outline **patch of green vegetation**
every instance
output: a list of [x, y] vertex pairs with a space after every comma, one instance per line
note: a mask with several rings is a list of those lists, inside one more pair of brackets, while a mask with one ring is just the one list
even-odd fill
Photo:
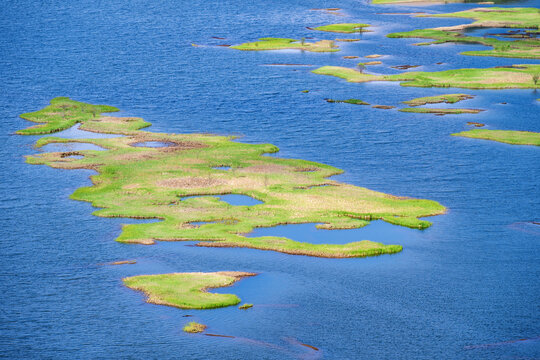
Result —
[[209, 293], [207, 289], [226, 287], [231, 285], [244, 277], [253, 276], [257, 274], [241, 272], [216, 272], [212, 273], [178, 273], [151, 275], [142, 275], [124, 278], [123, 281], [126, 287], [143, 292], [147, 297], [146, 302], [154, 304], [170, 306], [185, 309], [209, 309], [236, 305], [240, 303], [240, 298], [233, 294]]
[[282, 38], [273, 38], [269, 37], [267, 38], [260, 38], [259, 41], [245, 43], [238, 45], [230, 46], [230, 48], [238, 50], [249, 51], [279, 50], [288, 49], [295, 49], [314, 52], [336, 52], [340, 50], [333, 40], [323, 40], [316, 42], [307, 42], [303, 39], [299, 41], [294, 39]]
[[351, 68], [332, 66], [324, 66], [312, 71], [313, 73], [338, 77], [351, 82], [386, 81], [402, 81], [401, 86], [426, 87], [450, 87], [476, 89], [480, 89], [539, 88], [538, 78], [535, 82], [535, 76], [540, 73], [540, 65], [515, 65], [507, 67], [500, 67], [481, 69], [460, 69], [435, 72], [405, 72], [400, 74], [390, 75], [380, 75], [366, 74]]
[[535, 38], [507, 41], [499, 40], [495, 38], [467, 36], [461, 32], [468, 28], [496, 28], [500, 27], [519, 28], [528, 28], [537, 29], [540, 25], [540, 10], [535, 8], [477, 8], [470, 10], [446, 14], [424, 15], [418, 16], [445, 17], [458, 17], [474, 19], [477, 20], [471, 24], [467, 24], [450, 27], [409, 31], [407, 32], [393, 33], [386, 36], [392, 38], [422, 38], [435, 39], [436, 41], [428, 43], [421, 43], [416, 45], [422, 45], [439, 44], [448, 42], [480, 44], [493, 47], [493, 50], [471, 51], [461, 52], [465, 55], [482, 56], [487, 56], [540, 59], [540, 41]]
[[347, 33], [359, 33], [369, 31], [364, 28], [371, 26], [369, 24], [355, 23], [340, 23], [338, 24], [334, 24], [316, 27], [312, 29], [315, 30], [324, 31], [328, 32]]
[[342, 100], [326, 99], [327, 102], [332, 103], [345, 103], [359, 105], [370, 105], [370, 104], [359, 99], [350, 99]]
[[[93, 169], [99, 173], [91, 177], [93, 185], [77, 189], [72, 195], [72, 199], [89, 202], [98, 209], [93, 215], [105, 217], [123, 217], [162, 220], [158, 222], [124, 225], [117, 241], [128, 243], [152, 244], [156, 241], [200, 241], [197, 246], [218, 247], [242, 247], [278, 251], [283, 253], [336, 258], [359, 257], [400, 252], [402, 247], [398, 245], [386, 245], [365, 240], [339, 245], [301, 243], [282, 237], [244, 237], [256, 227], [270, 227], [282, 224], [317, 223], [320, 227], [330, 229], [362, 228], [372, 220], [380, 219], [395, 224], [422, 229], [430, 226], [430, 222], [418, 218], [444, 213], [445, 208], [434, 201], [397, 197], [326, 179], [343, 171], [331, 166], [299, 159], [284, 159], [262, 155], [277, 152], [278, 148], [269, 144], [249, 144], [234, 142], [233, 138], [203, 134], [175, 134], [155, 133], [134, 129], [148, 125], [141, 118], [102, 117], [77, 119], [82, 130], [126, 135], [121, 137], [92, 139], [64, 139], [56, 137], [45, 137], [36, 142], [37, 147], [52, 143], [76, 142], [96, 144], [108, 151], [83, 150], [77, 152], [85, 157], [80, 159], [68, 157], [62, 152], [43, 153], [27, 156], [27, 162], [65, 169]], [[248, 195], [265, 203], [252, 206], [233, 206], [213, 196], [224, 194]], [[173, 145], [164, 148], [136, 147], [131, 145], [147, 141], [157, 141]], [[221, 166], [232, 167], [227, 172], [216, 168]], [[55, 107], [62, 106], [62, 101], [55, 100]], [[196, 195], [211, 195], [202, 197], [181, 198]], [[207, 222], [194, 227], [193, 222]]]
[[464, 94], [443, 94], [445, 95], [440, 95], [424, 97], [417, 98], [407, 101], [403, 101], [403, 103], [407, 104], [412, 107], [429, 104], [442, 103], [446, 103], [451, 104], [456, 103], [460, 101], [474, 98], [475, 97], [470, 95]]
[[475, 114], [485, 110], [477, 109], [466, 109], [444, 108], [403, 108], [398, 110], [402, 112], [419, 113], [429, 113], [438, 115], [455, 114], [465, 114], [463, 113], [471, 114]]
[[239, 309], [244, 310], [246, 310], [253, 307], [253, 305], [254, 304], [246, 303], [244, 304], [240, 306], [239, 305]]
[[30, 113], [21, 114], [19, 117], [39, 124], [28, 128], [17, 131], [16, 133], [22, 135], [37, 135], [53, 133], [58, 131], [67, 129], [80, 122], [93, 119], [98, 115], [105, 112], [115, 112], [119, 111], [117, 108], [105, 105], [93, 105], [72, 100], [66, 97], [59, 97], [52, 100], [50, 105], [41, 110]]
[[184, 325], [183, 331], [189, 333], [200, 333], [204, 331], [207, 327], [206, 325], [195, 322], [189, 322], [185, 327]]
[[505, 130], [475, 129], [452, 134], [452, 136], [466, 137], [470, 138], [490, 140], [505, 143], [516, 145], [529, 145], [540, 146], [540, 133], [536, 132], [506, 130]]

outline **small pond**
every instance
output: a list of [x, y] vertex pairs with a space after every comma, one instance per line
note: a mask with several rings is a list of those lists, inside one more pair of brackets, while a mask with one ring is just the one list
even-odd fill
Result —
[[234, 206], [252, 206], [264, 203], [263, 202], [249, 196], [245, 195], [231, 194], [225, 195], [206, 195], [198, 196], [198, 195], [182, 197], [180, 200], [183, 201], [187, 199], [193, 198], [204, 197], [216, 197], [222, 201]]
[[138, 147], [149, 147], [154, 148], [171, 147], [175, 145], [175, 143], [171, 142], [151, 141], [147, 141], [143, 142], [139, 142], [130, 144], [131, 146]]

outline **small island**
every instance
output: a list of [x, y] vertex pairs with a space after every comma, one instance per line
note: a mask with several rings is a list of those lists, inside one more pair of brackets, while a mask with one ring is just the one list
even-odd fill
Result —
[[340, 23], [338, 24], [334, 24], [321, 26], [309, 29], [328, 32], [345, 33], [349, 34], [354, 33], [359, 33], [366, 32], [370, 31], [365, 29], [370, 26], [369, 24], [355, 23]]
[[206, 325], [195, 322], [189, 322], [188, 324], [183, 327], [183, 331], [187, 333], [200, 333], [206, 330], [207, 326]]
[[207, 289], [226, 287], [231, 285], [245, 277], [255, 276], [257, 274], [252, 273], [228, 271], [230, 272], [198, 273], [180, 273], [149, 275], [142, 275], [125, 278], [123, 280], [124, 284], [129, 288], [142, 292], [147, 296], [146, 302], [154, 304], [170, 306], [185, 309], [209, 309], [237, 305], [242, 301], [234, 294], [209, 293]]
[[412, 107], [414, 107], [429, 104], [443, 103], [452, 104], [465, 100], [474, 98], [475, 97], [470, 95], [464, 94], [446, 94], [442, 95], [438, 95], [417, 98], [402, 102]]
[[480, 109], [475, 109], [453, 108], [403, 108], [398, 110], [401, 112], [416, 113], [425, 113], [438, 115], [459, 114], [476, 114], [485, 110]]
[[311, 71], [316, 74], [334, 76], [344, 79], [349, 82], [392, 81], [400, 81], [402, 86], [423, 87], [453, 87], [475, 89], [510, 89], [514, 88], [521, 89], [535, 89], [540, 88], [539, 76], [540, 72], [540, 65], [526, 64], [480, 69], [459, 69], [434, 72], [405, 72], [400, 74], [390, 75], [383, 75], [367, 74], [352, 68], [333, 66], [325, 66]]
[[330, 103], [344, 103], [358, 105], [370, 105], [370, 104], [366, 102], [359, 99], [356, 99], [353, 98], [344, 100], [324, 99]]
[[293, 49], [314, 52], [335, 52], [340, 51], [337, 45], [335, 45], [335, 41], [329, 40], [322, 40], [315, 42], [308, 42], [303, 39], [299, 40], [286, 38], [276, 38], [269, 37], [265, 38], [260, 38], [259, 41], [245, 43], [238, 45], [233, 45], [228, 48], [245, 51], [255, 51], [278, 50]]
[[465, 137], [478, 139], [482, 139], [500, 142], [515, 145], [527, 145], [540, 146], [540, 133], [536, 132], [523, 131], [503, 130], [472, 129], [474, 130], [470, 130], [452, 134], [452, 136]]

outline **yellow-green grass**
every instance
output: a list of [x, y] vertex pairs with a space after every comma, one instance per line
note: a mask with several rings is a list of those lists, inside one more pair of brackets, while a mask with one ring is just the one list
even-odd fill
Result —
[[453, 136], [466, 137], [470, 138], [490, 140], [505, 143], [516, 145], [529, 145], [540, 146], [540, 133], [536, 132], [523, 131], [503, 130], [472, 129], [474, 130], [470, 130], [452, 134]]
[[207, 326], [206, 325], [195, 322], [190, 322], [183, 327], [183, 331], [187, 333], [200, 333], [206, 330]]
[[321, 31], [341, 33], [359, 33], [369, 31], [364, 28], [370, 27], [370, 24], [354, 23], [341, 23], [337, 24], [333, 24], [316, 27], [311, 29]]
[[502, 27], [515, 28], [527, 28], [538, 29], [540, 26], [540, 10], [535, 8], [478, 8], [469, 10], [454, 13], [430, 15], [417, 15], [421, 17], [429, 16], [434, 17], [460, 17], [464, 18], [475, 19], [474, 23], [449, 27], [445, 27], [429, 29], [417, 30], [389, 34], [388, 37], [393, 38], [421, 38], [436, 39], [432, 42], [416, 44], [421, 45], [439, 44], [449, 42], [480, 44], [493, 47], [493, 50], [471, 51], [461, 52], [465, 55], [540, 59], [540, 40], [535, 38], [510, 41], [505, 41], [487, 37], [477, 37], [464, 35], [461, 31], [470, 28], [498, 28]]
[[117, 108], [105, 105], [94, 105], [78, 102], [65, 97], [59, 97], [51, 100], [51, 105], [41, 110], [30, 113], [21, 114], [20, 117], [27, 120], [38, 123], [37, 125], [16, 131], [19, 135], [35, 135], [48, 134], [67, 129], [71, 127], [77, 123], [93, 119], [98, 115], [105, 112], [115, 112], [119, 111]]
[[[99, 173], [90, 177], [93, 185], [77, 189], [71, 196], [72, 199], [89, 202], [96, 208], [95, 215], [105, 217], [123, 217], [162, 220], [157, 222], [124, 225], [117, 241], [125, 243], [152, 244], [156, 241], [200, 241], [197, 246], [218, 247], [241, 247], [276, 251], [293, 254], [336, 258], [357, 257], [393, 253], [403, 250], [400, 245], [386, 245], [362, 239], [348, 244], [317, 244], [303, 243], [280, 237], [245, 237], [256, 227], [270, 227], [282, 224], [316, 223], [320, 228], [331, 229], [361, 228], [373, 220], [381, 219], [389, 223], [420, 229], [428, 227], [432, 223], [418, 218], [445, 213], [445, 207], [434, 201], [398, 197], [327, 179], [333, 175], [339, 174], [343, 171], [328, 165], [297, 159], [284, 159], [262, 155], [277, 152], [279, 148], [269, 144], [249, 144], [234, 142], [233, 138], [204, 134], [176, 134], [154, 133], [134, 129], [148, 125], [142, 119], [100, 116], [95, 118], [77, 119], [81, 130], [126, 135], [122, 137], [91, 139], [64, 139], [56, 137], [43, 137], [36, 142], [37, 147], [52, 143], [81, 142], [102, 146], [106, 151], [83, 150], [76, 153], [85, 156], [81, 159], [72, 158], [61, 152], [43, 153], [27, 156], [26, 161], [31, 164], [45, 164], [54, 168], [71, 169], [93, 169]], [[250, 196], [264, 203], [252, 206], [233, 206], [212, 196], [197, 197], [181, 200], [183, 196], [237, 194]], [[145, 141], [157, 141], [174, 144], [164, 148], [135, 147], [131, 144]], [[63, 102], [56, 99], [48, 110], [52, 112]], [[215, 168], [220, 166], [232, 167], [227, 171]], [[193, 222], [207, 222], [196, 227]]]
[[244, 304], [240, 306], [239, 305], [239, 309], [244, 310], [246, 310], [253, 307], [253, 304], [249, 303], [246, 303]]
[[159, 305], [163, 305], [186, 309], [210, 309], [238, 305], [242, 300], [237, 296], [233, 294], [209, 293], [207, 289], [226, 287], [245, 277], [254, 276], [257, 274], [244, 272], [213, 272], [209, 273], [195, 272], [193, 273], [178, 273], [151, 275], [142, 275], [124, 278], [123, 281], [128, 288], [142, 292], [146, 295], [146, 302]]
[[519, 88], [523, 89], [528, 88], [540, 88], [540, 82], [534, 82], [535, 75], [540, 73], [540, 65], [514, 65], [510, 67], [500, 67], [481, 69], [459, 69], [434, 72], [408, 72], [392, 75], [385, 75], [365, 74], [351, 68], [332, 66], [325, 66], [311, 71], [316, 74], [335, 76], [351, 82], [388, 81], [400, 81], [402, 86], [423, 87], [448, 87], [476, 89], [500, 89]]
[[273, 38], [269, 37], [267, 38], [260, 38], [259, 41], [245, 43], [238, 45], [230, 46], [229, 48], [238, 50], [249, 51], [281, 50], [286, 49], [295, 49], [313, 52], [336, 52], [340, 50], [336, 44], [335, 46], [335, 41], [327, 40], [323, 40], [315, 42], [299, 41], [299, 40], [284, 38]]
[[475, 114], [485, 110], [477, 109], [466, 109], [444, 108], [403, 108], [398, 110], [402, 112], [419, 113], [427, 113], [439, 115], [454, 114]]
[[403, 103], [407, 104], [412, 107], [429, 104], [441, 103], [445, 103], [452, 104], [461, 101], [474, 98], [475, 97], [470, 95], [464, 94], [444, 94], [442, 95], [430, 96], [417, 98], [407, 101], [403, 101]]

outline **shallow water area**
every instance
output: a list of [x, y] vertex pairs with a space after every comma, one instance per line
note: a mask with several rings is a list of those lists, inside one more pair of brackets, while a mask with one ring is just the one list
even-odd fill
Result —
[[252, 206], [264, 203], [263, 202], [252, 197], [246, 195], [232, 194], [225, 195], [197, 195], [182, 197], [179, 199], [182, 201], [192, 198], [213, 197], [217, 198], [221, 201], [228, 203], [229, 205], [238, 206]]
[[74, 139], [104, 139], [113, 138], [124, 137], [124, 135], [112, 134], [91, 132], [89, 131], [81, 130], [80, 127], [81, 124], [76, 124], [68, 129], [52, 134], [45, 136], [51, 136], [63, 138]]
[[534, 39], [538, 37], [539, 33], [532, 31], [528, 31], [532, 29], [506, 28], [469, 28], [464, 31], [464, 35], [469, 36], [494, 38], [498, 40], [505, 41], [512, 41], [525, 39]]
[[43, 146], [39, 149], [44, 152], [63, 152], [82, 151], [86, 150], [103, 151], [108, 150], [100, 146], [94, 144], [81, 142], [68, 142], [66, 143], [51, 143]]
[[285, 237], [296, 241], [317, 244], [343, 244], [365, 240], [384, 243], [385, 245], [396, 244], [405, 246], [419, 240], [421, 236], [421, 230], [412, 229], [387, 223], [382, 220], [372, 221], [364, 227], [355, 229], [337, 229], [329, 230], [316, 228], [316, 224], [311, 223], [279, 225], [280, 226], [265, 228], [257, 228], [245, 236], [250, 237], [273, 236], [281, 237]]
[[130, 144], [131, 146], [138, 147], [144, 147], [157, 148], [170, 147], [175, 145], [175, 144], [171, 142], [151, 141], [147, 141], [143, 142], [139, 142]]

